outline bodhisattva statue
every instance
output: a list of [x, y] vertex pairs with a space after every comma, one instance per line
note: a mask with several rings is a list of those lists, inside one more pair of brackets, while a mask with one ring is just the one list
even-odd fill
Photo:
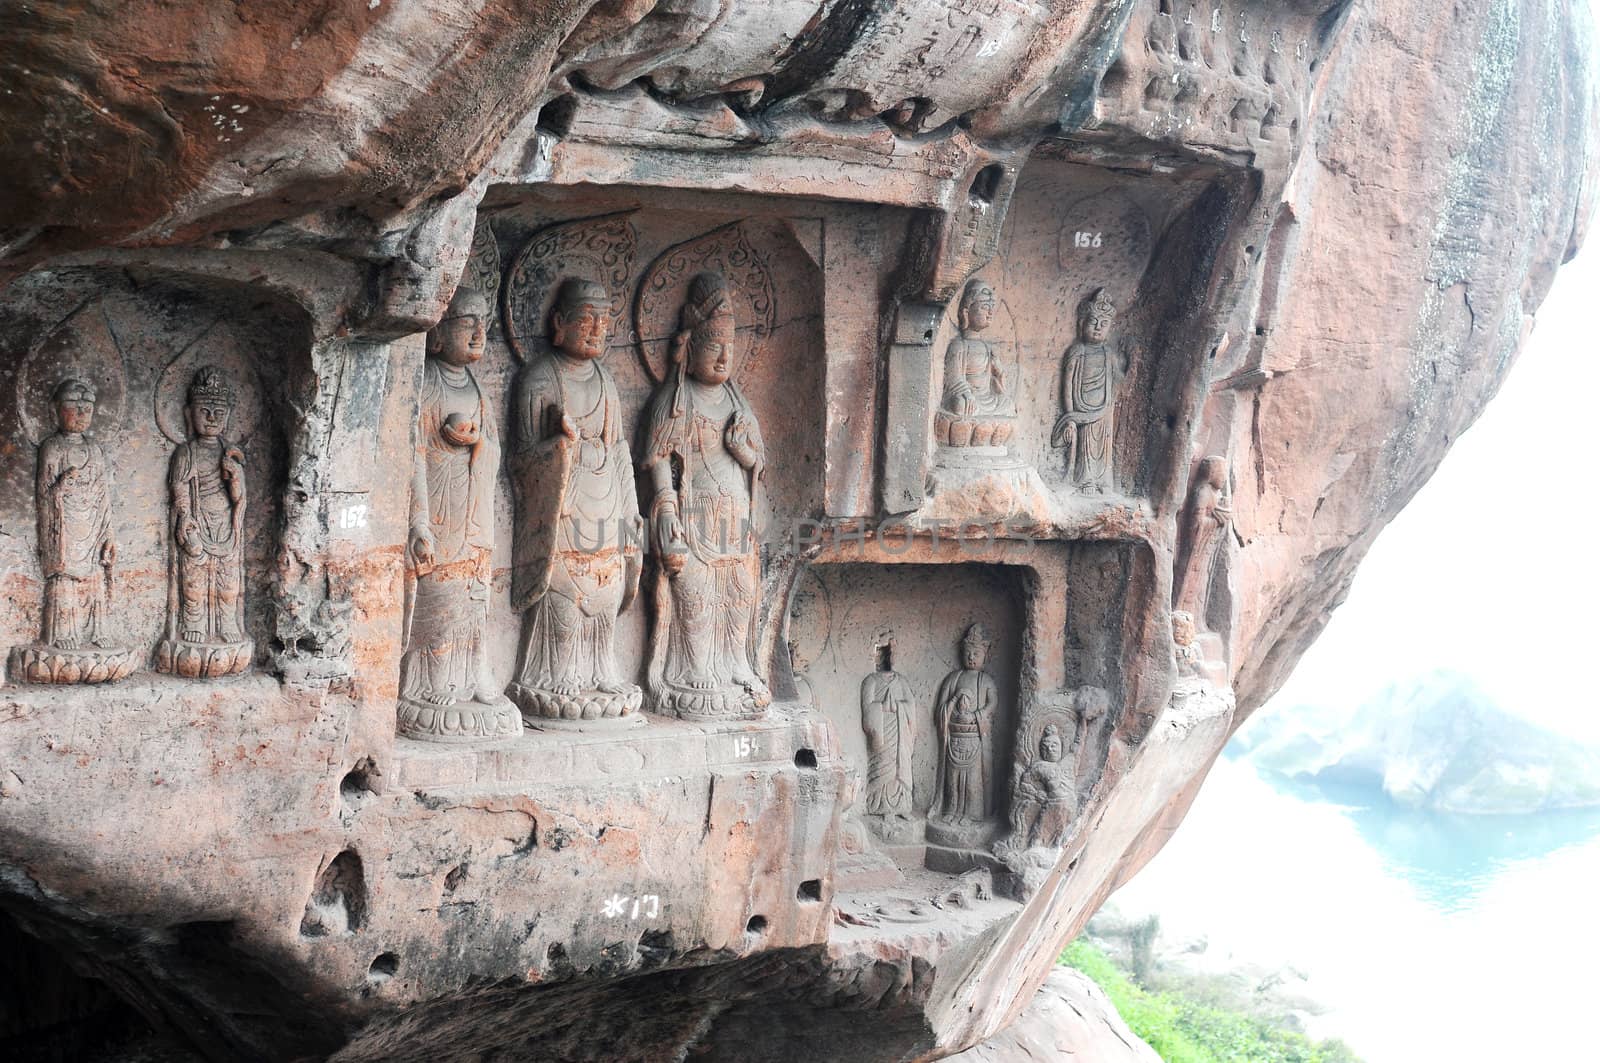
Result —
[[408, 563], [412, 574], [401, 665], [398, 728], [401, 735], [430, 741], [459, 742], [510, 737], [522, 733], [520, 715], [488, 674], [486, 635], [494, 525], [493, 498], [499, 460], [494, 413], [470, 367], [484, 355], [488, 305], [480, 290], [464, 285], [456, 291], [442, 320], [427, 335], [411, 488]]
[[1029, 848], [1059, 846], [1078, 809], [1074, 767], [1064, 759], [1065, 741], [1058, 727], [1052, 723], [1046, 725], [1041, 733], [1037, 756], [1017, 781], [1012, 801], [1011, 822], [1013, 842]]
[[44, 581], [42, 632], [39, 642], [13, 650], [11, 669], [18, 678], [35, 683], [104, 683], [125, 678], [136, 665], [134, 650], [114, 644], [107, 636], [117, 550], [110, 515], [112, 469], [103, 448], [89, 436], [97, 399], [93, 386], [79, 379], [66, 379], [53, 392], [59, 430], [40, 443], [36, 475], [38, 549]]
[[1183, 537], [1184, 555], [1174, 590], [1173, 608], [1187, 612], [1199, 628], [1204, 629], [1208, 606], [1208, 595], [1216, 552], [1223, 536], [1231, 521], [1231, 510], [1226, 493], [1227, 481], [1226, 459], [1212, 454], [1202, 459], [1196, 472], [1184, 516]]
[[935, 716], [941, 747], [936, 784], [936, 802], [932, 818], [965, 827], [989, 818], [987, 750], [990, 728], [998, 703], [998, 693], [993, 678], [984, 671], [990, 644], [984, 625], [977, 622], [968, 628], [961, 642], [962, 667], [948, 674], [939, 687], [935, 705]]
[[518, 676], [506, 691], [530, 723], [552, 720], [615, 720], [635, 715], [643, 698], [639, 687], [622, 679], [614, 657], [616, 619], [637, 594], [642, 537], [632, 462], [622, 426], [622, 409], [615, 384], [600, 360], [605, 353], [611, 300], [603, 286], [585, 279], [568, 279], [560, 286], [550, 322], [550, 350], [535, 359], [521, 375], [515, 393], [512, 469], [519, 502], [516, 518], [512, 605], [524, 615]]
[[700, 273], [691, 280], [672, 351], [673, 368], [651, 398], [645, 427], [642, 466], [652, 488], [649, 521], [651, 548], [659, 568], [648, 688], [656, 711], [691, 719], [734, 719], [760, 716], [772, 699], [754, 664], [760, 572], [754, 528], [757, 489], [764, 464], [764, 448], [755, 414], [732, 378], [731, 352], [737, 326], [725, 279], [718, 273]]
[[176, 447], [170, 461], [168, 483], [172, 513], [167, 634], [157, 647], [156, 669], [192, 678], [213, 678], [242, 673], [250, 667], [254, 647], [244, 630], [244, 520], [247, 498], [244, 452], [226, 436], [235, 401], [234, 389], [221, 369], [206, 365], [195, 373], [187, 393], [186, 417], [190, 438]]
[[1067, 470], [1075, 484], [1088, 492], [1103, 493], [1114, 488], [1113, 468], [1114, 416], [1118, 387], [1126, 369], [1122, 353], [1107, 343], [1115, 322], [1116, 308], [1103, 289], [1098, 289], [1081, 305], [1078, 337], [1066, 352], [1062, 396], [1063, 409], [1052, 432], [1052, 446], [1065, 449]]
[[993, 321], [996, 299], [993, 286], [975, 278], [966, 285], [959, 306], [959, 337], [952, 340], [946, 351], [942, 404], [935, 416], [935, 442], [950, 447], [1002, 447], [1013, 434], [1017, 412], [1013, 397], [1008, 394], [1004, 373], [993, 346], [979, 336]]
[[913, 813], [912, 756], [915, 742], [912, 692], [904, 677], [893, 671], [886, 658], [880, 661], [878, 669], [865, 677], [860, 688], [861, 717], [869, 758], [865, 803], [866, 814], [878, 819], [882, 828], [890, 828], [889, 819], [909, 821]]

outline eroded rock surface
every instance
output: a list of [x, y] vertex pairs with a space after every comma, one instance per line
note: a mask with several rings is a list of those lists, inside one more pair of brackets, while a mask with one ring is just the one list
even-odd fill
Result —
[[13, 649], [0, 703], [0, 908], [65, 986], [7, 1011], [5, 1030], [36, 1037], [108, 987], [160, 1032], [214, 1058], [913, 1059], [950, 1055], [991, 1039], [1027, 1009], [1066, 941], [1171, 832], [1230, 731], [1274, 690], [1337, 603], [1366, 547], [1492, 395], [1588, 214], [1597, 110], [1582, 6], [1510, 2], [1453, 8], [1350, 2], [532, 2], [88, 5], [62, 0], [19, 9], [0, 44], [0, 430], [11, 458], [0, 481], [1, 628]]

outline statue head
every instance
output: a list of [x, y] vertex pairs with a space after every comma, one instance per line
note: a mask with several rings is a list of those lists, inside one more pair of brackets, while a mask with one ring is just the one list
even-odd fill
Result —
[[959, 309], [959, 327], [963, 333], [983, 331], [992, 323], [996, 301], [995, 291], [992, 285], [981, 279], [975, 278], [968, 282], [962, 296]]
[[680, 316], [680, 340], [686, 345], [682, 355], [687, 359], [686, 369], [689, 376], [705, 384], [720, 384], [728, 381], [732, 371], [731, 359], [736, 325], [732, 303], [725, 278], [720, 273], [704, 272], [692, 278]]
[[426, 352], [429, 357], [436, 358], [452, 366], [468, 366], [480, 360], [484, 354], [486, 330], [489, 317], [488, 301], [482, 292], [472, 285], [463, 284], [457, 288], [444, 315], [436, 326], [427, 333]]
[[1044, 727], [1039, 742], [1039, 755], [1042, 760], [1053, 762], [1059, 762], [1063, 756], [1064, 750], [1063, 739], [1059, 729], [1053, 722]]
[[91, 383], [70, 377], [59, 384], [53, 394], [53, 402], [57, 413], [58, 425], [61, 431], [76, 434], [88, 431], [91, 426], [96, 402], [96, 393]]
[[986, 630], [982, 623], [974, 623], [966, 630], [961, 643], [961, 657], [964, 668], [975, 670], [983, 668], [986, 661], [989, 648], [991, 644]]
[[584, 278], [570, 277], [563, 281], [558, 291], [550, 322], [551, 345], [571, 357], [582, 359], [596, 359], [604, 354], [610, 322], [610, 296], [602, 285]]
[[196, 438], [211, 439], [219, 438], [226, 429], [235, 401], [234, 391], [224, 371], [217, 367], [208, 365], [200, 368], [192, 379], [187, 394], [187, 412], [190, 426]]
[[1221, 493], [1225, 488], [1227, 473], [1226, 459], [1219, 455], [1209, 455], [1202, 459], [1197, 470], [1196, 479], [1197, 486], [1202, 484], [1208, 485]]
[[1096, 290], [1082, 302], [1080, 309], [1079, 336], [1082, 341], [1092, 343], [1102, 343], [1108, 338], [1114, 325], [1117, 309], [1103, 287]]
[[1192, 614], [1186, 611], [1178, 610], [1171, 613], [1171, 620], [1174, 643], [1180, 647], [1188, 647], [1194, 644], [1196, 636], [1196, 623]]

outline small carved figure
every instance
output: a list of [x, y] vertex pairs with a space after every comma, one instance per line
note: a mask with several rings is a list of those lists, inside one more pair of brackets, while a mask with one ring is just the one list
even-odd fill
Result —
[[168, 486], [172, 510], [167, 634], [157, 648], [156, 669], [191, 678], [213, 678], [242, 673], [251, 665], [254, 644], [244, 633], [243, 545], [247, 492], [244, 451], [226, 436], [236, 397], [226, 374], [214, 365], [198, 369], [187, 391], [186, 419], [190, 437], [175, 448], [169, 465]]
[[427, 335], [411, 489], [408, 563], [411, 573], [400, 680], [399, 733], [405, 736], [434, 741], [457, 742], [520, 735], [521, 717], [488, 675], [486, 636], [493, 529], [493, 494], [500, 456], [493, 412], [470, 367], [483, 357], [488, 306], [480, 290], [465, 285], [457, 289], [442, 320]]
[[1198, 627], [1204, 627], [1212, 574], [1217, 550], [1231, 521], [1231, 509], [1227, 495], [1227, 467], [1225, 457], [1212, 455], [1202, 459], [1194, 476], [1184, 517], [1181, 542], [1183, 546], [1178, 576], [1174, 582], [1173, 607], [1189, 614]]
[[622, 426], [622, 410], [615, 383], [602, 362], [610, 319], [610, 296], [601, 284], [569, 278], [560, 286], [550, 322], [550, 349], [535, 359], [517, 380], [512, 468], [519, 501], [514, 548], [512, 606], [525, 615], [518, 676], [506, 692], [529, 720], [615, 720], [636, 713], [643, 693], [619, 675], [614, 652], [615, 623], [637, 593], [642, 535], [631, 457]]
[[1028, 847], [1054, 847], [1060, 845], [1077, 811], [1078, 800], [1073, 766], [1065, 760], [1065, 740], [1056, 724], [1046, 724], [1041, 733], [1037, 756], [1016, 782], [1011, 813], [1013, 837]]
[[878, 669], [864, 678], [860, 692], [862, 724], [868, 750], [869, 764], [865, 804], [867, 815], [909, 820], [913, 811], [912, 753], [914, 749], [913, 698], [909, 685], [903, 677], [891, 669], [886, 646], [880, 656]]
[[1014, 399], [1008, 394], [1004, 372], [992, 344], [978, 336], [992, 324], [996, 303], [994, 287], [976, 278], [967, 283], [959, 307], [960, 336], [952, 340], [946, 351], [943, 399], [935, 417], [935, 442], [952, 447], [1002, 447], [1013, 435], [1017, 413]]
[[125, 678], [136, 664], [134, 650], [113, 644], [106, 636], [117, 548], [110, 517], [112, 470], [103, 448], [89, 434], [97, 401], [93, 386], [81, 380], [67, 378], [56, 387], [53, 397], [59, 429], [40, 443], [36, 476], [38, 548], [44, 581], [42, 632], [39, 642], [12, 651], [12, 672], [26, 681], [45, 683], [103, 683]]
[[1074, 482], [1082, 489], [1100, 494], [1114, 487], [1113, 474], [1114, 410], [1118, 387], [1126, 369], [1122, 353], [1107, 343], [1115, 321], [1116, 308], [1102, 287], [1085, 300], [1080, 310], [1079, 336], [1066, 352], [1063, 382], [1063, 410], [1052, 432], [1052, 446], [1066, 449], [1066, 466]]
[[704, 272], [691, 280], [671, 352], [674, 366], [652, 396], [645, 426], [642, 465], [652, 489], [648, 528], [659, 577], [648, 684], [656, 710], [689, 718], [747, 718], [760, 715], [772, 699], [754, 664], [760, 572], [754, 529], [758, 486], [766, 457], [755, 413], [732, 378], [731, 351], [736, 325], [726, 281], [720, 273]]
[[990, 644], [984, 625], [976, 622], [968, 628], [961, 642], [962, 667], [948, 674], [940, 686], [934, 707], [941, 747], [936, 784], [936, 804], [933, 818], [946, 820], [964, 826], [989, 818], [987, 749], [990, 727], [999, 699], [994, 679], [984, 671]]

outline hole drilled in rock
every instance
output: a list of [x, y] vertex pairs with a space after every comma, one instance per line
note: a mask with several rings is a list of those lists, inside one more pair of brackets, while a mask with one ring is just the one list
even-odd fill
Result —
[[748, 920], [746, 929], [747, 933], [757, 935], [764, 934], [767, 927], [767, 920], [765, 916], [757, 915], [752, 917]]
[[798, 749], [793, 760], [797, 767], [805, 769], [816, 769], [818, 765], [818, 760], [814, 750], [807, 748]]
[[997, 197], [1005, 171], [1001, 164], [990, 164], [979, 171], [971, 185], [970, 195], [973, 201], [991, 205]]
[[822, 887], [820, 878], [802, 881], [797, 892], [797, 899], [803, 902], [819, 902], [822, 898]]
[[351, 934], [362, 926], [366, 919], [367, 897], [361, 858], [354, 850], [345, 850], [337, 855], [321, 872], [307, 904], [300, 929], [302, 936], [319, 937]]
[[380, 954], [374, 959], [369, 967], [368, 976], [369, 981], [376, 983], [384, 983], [398, 972], [399, 962], [397, 955], [391, 952], [385, 952]]
[[447, 873], [444, 883], [444, 890], [447, 894], [455, 891], [467, 875], [467, 867], [464, 863], [456, 866]]
[[348, 807], [358, 805], [366, 796], [378, 793], [377, 778], [381, 775], [371, 757], [364, 757], [354, 765], [341, 781], [340, 788], [341, 797]]

